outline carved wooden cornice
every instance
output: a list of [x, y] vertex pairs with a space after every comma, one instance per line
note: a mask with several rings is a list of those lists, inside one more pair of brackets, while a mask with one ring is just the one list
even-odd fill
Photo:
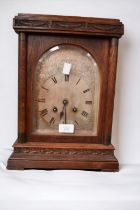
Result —
[[[65, 16], [42, 15], [24, 14], [18, 14], [18, 16], [15, 16], [14, 20], [13, 27], [17, 33], [22, 32], [33, 32], [52, 33], [67, 34], [88, 35], [103, 36], [116, 37], [120, 37], [123, 35], [124, 31], [124, 27], [120, 20], [116, 19], [96, 18], [78, 17], [70, 16], [66, 18]], [[65, 17], [65, 22], [64, 20]]]

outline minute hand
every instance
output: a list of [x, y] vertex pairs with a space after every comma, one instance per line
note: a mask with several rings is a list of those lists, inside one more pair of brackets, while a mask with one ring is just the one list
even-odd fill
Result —
[[68, 105], [68, 100], [64, 99], [63, 101], [64, 107], [63, 106], [64, 110], [64, 122], [66, 125], [67, 121], [66, 123], [67, 119], [66, 110], [67, 103]]

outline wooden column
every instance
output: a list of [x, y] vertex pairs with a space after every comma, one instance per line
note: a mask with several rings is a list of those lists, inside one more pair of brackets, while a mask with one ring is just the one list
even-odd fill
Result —
[[26, 34], [22, 32], [20, 32], [19, 35], [19, 53], [18, 70], [18, 142], [22, 143], [25, 142], [26, 134], [26, 99], [26, 50]]
[[105, 122], [104, 139], [104, 143], [107, 145], [111, 143], [111, 132], [112, 128], [113, 110], [114, 105], [115, 87], [116, 73], [117, 65], [118, 47], [118, 38], [113, 38], [111, 39], [110, 48], [109, 64], [108, 75], [108, 81], [107, 96], [106, 111]]

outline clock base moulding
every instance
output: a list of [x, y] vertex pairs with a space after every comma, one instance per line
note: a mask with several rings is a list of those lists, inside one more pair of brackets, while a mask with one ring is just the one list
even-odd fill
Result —
[[113, 171], [119, 171], [119, 165], [117, 160], [114, 155], [114, 149], [113, 145], [93, 144], [89, 144], [67, 143], [56, 143], [55, 145], [51, 143], [43, 144], [45, 143], [24, 143], [24, 145], [20, 143], [16, 142], [13, 146], [14, 147], [14, 151], [10, 157], [8, 161], [7, 169], [15, 169], [22, 170], [31, 168], [42, 169], [81, 169], [90, 170]]

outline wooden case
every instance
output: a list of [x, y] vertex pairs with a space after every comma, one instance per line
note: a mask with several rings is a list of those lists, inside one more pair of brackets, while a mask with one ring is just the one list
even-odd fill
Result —
[[[47, 15], [19, 14], [14, 19], [13, 26], [19, 37], [19, 65], [18, 74], [18, 140], [13, 144], [14, 150], [8, 161], [7, 168], [12, 169], [38, 168], [43, 169], [83, 169], [109, 171], [118, 171], [119, 165], [117, 160], [114, 155], [114, 148], [111, 142], [111, 134], [113, 113], [113, 109], [115, 89], [115, 83], [117, 62], [118, 44], [118, 39], [123, 35], [124, 31], [123, 25], [119, 20], [115, 19], [94, 18], [80, 17], [57, 16]], [[97, 60], [100, 68], [101, 80], [101, 85], [98, 124], [97, 135], [93, 136], [78, 136], [74, 137], [70, 136], [61, 136], [52, 135], [46, 136], [37, 135], [32, 132], [31, 125], [31, 114], [32, 110], [31, 106], [32, 90], [32, 83], [36, 59], [46, 50], [53, 46], [57, 45], [62, 43], [71, 44], [75, 44], [79, 46], [83, 46], [91, 52]]]

